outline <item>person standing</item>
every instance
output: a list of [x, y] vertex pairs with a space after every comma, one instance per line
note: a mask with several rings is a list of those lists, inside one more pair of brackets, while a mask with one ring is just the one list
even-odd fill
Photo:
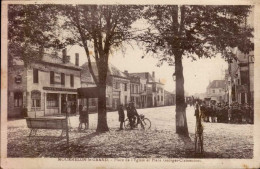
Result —
[[121, 105], [123, 104], [119, 105], [118, 112], [120, 125], [120, 129], [118, 130], [123, 130], [123, 125], [125, 117], [123, 105]]
[[194, 116], [196, 117], [196, 124], [199, 120], [199, 107], [198, 103], [196, 103], [195, 108], [195, 112]]
[[130, 104], [128, 104], [127, 106], [126, 104], [127, 116], [129, 120], [130, 126], [131, 129], [133, 129], [133, 123], [134, 117], [131, 110]]
[[81, 125], [84, 124], [85, 125], [85, 129], [89, 128], [88, 127], [87, 122], [88, 124], [88, 116], [87, 107], [85, 106], [80, 105], [80, 112], [79, 110], [80, 114], [79, 118], [80, 124], [79, 125], [79, 129], [82, 129], [83, 126]]

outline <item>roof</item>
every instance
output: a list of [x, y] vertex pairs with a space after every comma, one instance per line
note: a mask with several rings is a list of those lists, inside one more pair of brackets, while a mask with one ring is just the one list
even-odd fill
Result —
[[226, 84], [225, 85], [225, 80], [215, 80], [211, 82], [208, 86], [208, 88], [225, 88]]
[[143, 79], [147, 79], [148, 83], [158, 83], [162, 84], [160, 81], [160, 79], [157, 79], [153, 77], [152, 76], [149, 72], [139, 72], [137, 73], [128, 73], [131, 75], [137, 76]]
[[165, 95], [166, 94], [169, 94], [174, 95], [175, 93], [174, 92], [170, 92], [166, 90], [164, 90]]
[[88, 87], [86, 88], [79, 88], [77, 89], [78, 97], [81, 98], [98, 98], [98, 87]]
[[[84, 63], [81, 67], [82, 68], [81, 73], [81, 81], [86, 82], [94, 82], [91, 75], [90, 70], [89, 72], [88, 62]], [[115, 76], [121, 78], [128, 78], [128, 76], [113, 65], [110, 62], [108, 65], [108, 73], [107, 75]], [[97, 78], [98, 76], [98, 71], [97, 67], [96, 62], [91, 62], [92, 68], [94, 73]]]
[[[77, 66], [70, 62], [63, 63], [63, 62], [62, 58], [54, 54], [46, 53], [45, 52], [40, 62], [52, 64], [57, 65], [68, 68], [72, 68], [75, 69], [80, 70], [82, 69], [78, 66]], [[20, 59], [16, 57], [13, 59], [14, 65], [24, 65], [24, 62]]]
[[64, 63], [61, 57], [58, 56], [53, 54], [49, 54], [45, 53], [41, 61], [44, 62], [58, 65], [67, 67], [71, 68], [75, 68], [80, 70], [81, 68], [78, 66], [77, 66], [69, 61], [69, 62]]

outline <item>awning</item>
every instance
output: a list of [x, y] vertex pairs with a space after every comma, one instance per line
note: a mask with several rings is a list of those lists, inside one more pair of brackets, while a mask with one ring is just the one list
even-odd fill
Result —
[[79, 98], [98, 98], [98, 88], [96, 87], [88, 87], [84, 88], [79, 88], [77, 89], [78, 97]]

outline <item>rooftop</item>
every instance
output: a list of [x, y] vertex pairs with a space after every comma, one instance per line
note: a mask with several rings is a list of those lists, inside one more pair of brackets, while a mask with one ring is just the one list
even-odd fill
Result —
[[212, 80], [214, 81], [210, 82], [207, 88], [225, 88], [226, 84], [225, 85], [225, 80]]

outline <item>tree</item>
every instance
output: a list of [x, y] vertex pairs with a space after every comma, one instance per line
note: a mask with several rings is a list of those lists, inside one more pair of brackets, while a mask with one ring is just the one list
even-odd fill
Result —
[[[76, 5], [74, 6], [70, 5], [61, 6], [61, 13], [65, 20], [64, 27], [71, 32], [73, 36], [71, 39], [71, 44], [78, 44], [84, 48], [87, 56], [89, 70], [99, 90], [98, 97], [98, 117], [97, 132], [104, 132], [109, 130], [107, 123], [106, 108], [106, 83], [108, 68], [108, 59], [110, 54], [112, 50], [118, 48], [124, 42], [130, 40], [133, 36], [133, 32], [130, 31], [132, 23], [136, 21], [140, 17], [140, 13], [142, 8], [141, 6], [123, 5]], [[93, 56], [97, 66], [98, 71], [98, 75], [94, 74], [93, 67], [91, 60], [91, 56]], [[94, 48], [94, 52], [90, 51]]]
[[159, 59], [162, 62], [174, 62], [175, 67], [176, 85], [176, 132], [181, 135], [188, 136], [188, 130], [186, 116], [186, 110], [184, 94], [184, 83], [182, 59], [184, 57], [190, 57], [194, 60], [203, 57], [210, 58], [216, 56], [217, 53], [221, 53], [223, 58], [230, 57], [234, 57], [230, 49], [237, 47], [242, 51], [247, 53], [253, 49], [253, 45], [249, 38], [253, 37], [252, 33], [253, 29], [248, 27], [246, 28], [242, 26], [250, 10], [251, 6], [209, 6], [177, 5], [158, 5], [154, 6], [147, 6], [144, 15], [150, 25], [150, 27], [145, 34], [140, 36], [140, 39], [146, 47], [147, 52], [159, 53], [163, 53]]
[[63, 47], [62, 43], [58, 40], [56, 32], [55, 32], [58, 19], [57, 16], [56, 7], [52, 5], [19, 5], [9, 5], [8, 8], [8, 58], [9, 66], [11, 66], [14, 57], [20, 59], [24, 62], [25, 66], [29, 65], [33, 61], [39, 60], [41, 59], [45, 48], [50, 48], [52, 47], [59, 48]]

